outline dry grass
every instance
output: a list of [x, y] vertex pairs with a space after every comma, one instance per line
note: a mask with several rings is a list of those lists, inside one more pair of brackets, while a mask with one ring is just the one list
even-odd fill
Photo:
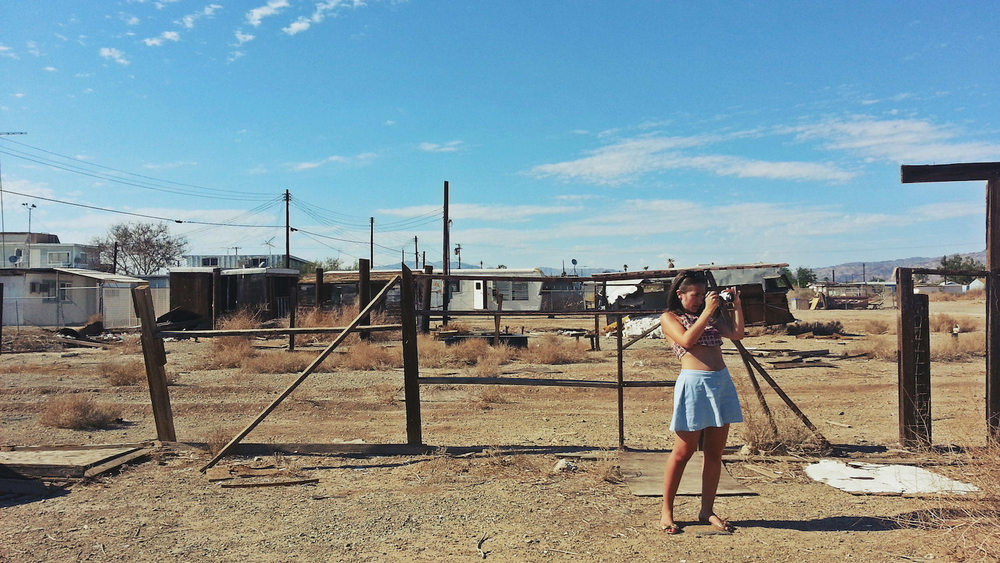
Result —
[[396, 402], [396, 397], [402, 388], [396, 385], [388, 384], [382, 384], [378, 384], [373, 387], [376, 399], [376, 403], [382, 405], [394, 405]]
[[224, 447], [236, 434], [235, 432], [231, 432], [220, 428], [215, 428], [207, 435], [205, 441], [210, 455], [214, 456], [218, 454]]
[[486, 410], [491, 409], [493, 405], [506, 404], [510, 402], [502, 393], [498, 387], [494, 386], [484, 386], [480, 391], [478, 404], [481, 409]]
[[896, 520], [901, 526], [940, 532], [936, 538], [955, 560], [1000, 561], [1000, 510], [1000, 482], [996, 477], [1000, 472], [1000, 446], [965, 448], [964, 463], [960, 467], [960, 480], [971, 483], [980, 489], [980, 493], [966, 496], [924, 500], [925, 508], [898, 516]]
[[850, 355], [864, 354], [870, 359], [896, 362], [897, 356], [897, 339], [894, 337], [882, 336], [870, 336], [864, 340], [860, 340], [853, 343], [848, 351]]
[[345, 354], [340, 355], [336, 360], [337, 366], [350, 370], [367, 371], [397, 368], [402, 366], [402, 354], [398, 348], [388, 348], [383, 346], [362, 341], [351, 345]]
[[418, 335], [417, 345], [418, 351], [418, 362], [420, 367], [433, 368], [443, 367], [449, 364], [449, 347], [443, 342], [435, 339], [428, 335]]
[[955, 326], [957, 325], [962, 333], [982, 330], [983, 322], [975, 318], [966, 316], [954, 317], [948, 314], [942, 313], [930, 315], [929, 320], [930, 330], [934, 332], [952, 333]]
[[303, 371], [316, 357], [317, 353], [304, 351], [290, 352], [283, 350], [275, 350], [271, 351], [257, 352], [244, 358], [238, 364], [242, 371], [246, 373], [270, 374], [295, 373]]
[[985, 299], [985, 290], [981, 289], [977, 289], [961, 293], [929, 293], [928, 296], [929, 301], [945, 302], [958, 301], [972, 301]]
[[798, 322], [787, 325], [786, 330], [788, 335], [795, 335], [808, 333], [812, 333], [816, 335], [826, 335], [843, 334], [844, 330], [840, 321], [828, 321], [826, 322]]
[[121, 335], [121, 343], [114, 348], [120, 355], [136, 355], [142, 353], [141, 340], [140, 334], [136, 333], [126, 333]]
[[864, 332], [868, 334], [878, 335], [889, 334], [895, 334], [895, 326], [890, 324], [889, 322], [875, 319], [864, 320]]
[[146, 379], [145, 366], [142, 360], [131, 358], [133, 359], [120, 359], [106, 360], [101, 362], [98, 367], [98, 372], [101, 378], [113, 386], [125, 386], [140, 385], [146, 383]]
[[757, 455], [778, 455], [799, 451], [816, 451], [819, 446], [814, 435], [777, 397], [772, 396], [768, 403], [772, 413], [777, 430], [777, 434], [769, 423], [766, 415], [749, 383], [740, 378], [736, 383], [741, 399], [744, 422], [736, 427], [740, 439]]
[[586, 354], [588, 347], [586, 343], [559, 337], [551, 334], [543, 335], [536, 343], [529, 342], [528, 348], [521, 350], [518, 355], [521, 360], [530, 363], [549, 365], [554, 365], [576, 363], [587, 361]]
[[108, 405], [100, 405], [94, 402], [91, 398], [84, 395], [54, 396], [47, 404], [45, 409], [40, 418], [40, 423], [46, 426], [71, 429], [101, 429], [108, 428], [121, 420], [121, 412]]
[[488, 355], [490, 348], [490, 343], [486, 340], [482, 338], [466, 338], [455, 344], [449, 346], [448, 351], [452, 364], [465, 365], [474, 365], [478, 363], [480, 359]]
[[984, 333], [972, 333], [970, 334], [959, 334], [957, 338], [950, 337], [931, 340], [931, 360], [956, 361], [977, 357], [985, 357], [986, 342]]

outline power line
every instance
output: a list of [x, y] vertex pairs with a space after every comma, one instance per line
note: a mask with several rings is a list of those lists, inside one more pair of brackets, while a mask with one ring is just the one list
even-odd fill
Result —
[[3, 193], [7, 193], [35, 199], [77, 207], [118, 214], [172, 222], [179, 224], [189, 224], [232, 227], [257, 228], [283, 228], [282, 226], [272, 225], [236, 224], [191, 220], [185, 220], [124, 211], [84, 204], [66, 201], [13, 191], [5, 189], [0, 189]]

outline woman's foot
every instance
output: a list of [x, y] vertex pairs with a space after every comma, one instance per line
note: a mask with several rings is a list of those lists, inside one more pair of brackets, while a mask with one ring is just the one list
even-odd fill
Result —
[[699, 515], [698, 519], [701, 524], [709, 525], [719, 530], [727, 533], [731, 533], [735, 531], [735, 526], [726, 520], [718, 516], [713, 513], [707, 516]]
[[676, 523], [666, 524], [661, 524], [661, 531], [665, 534], [672, 535], [680, 533], [681, 529]]

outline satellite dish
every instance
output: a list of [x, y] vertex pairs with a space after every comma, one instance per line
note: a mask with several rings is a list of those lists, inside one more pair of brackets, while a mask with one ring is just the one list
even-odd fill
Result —
[[8, 257], [9, 262], [13, 264], [18, 262], [19, 261], [19, 257], [15, 255]]
[[571, 264], [575, 266], [576, 265], [578, 264], [577, 260], [575, 259], [571, 259]]

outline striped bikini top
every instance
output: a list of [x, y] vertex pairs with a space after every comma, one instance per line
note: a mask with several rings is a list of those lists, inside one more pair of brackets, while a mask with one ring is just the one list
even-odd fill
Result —
[[[714, 321], [710, 321], [695, 344], [706, 346], [722, 346], [723, 342], [721, 334], [714, 324]], [[691, 314], [676, 315], [683, 326], [687, 331], [697, 320], [699, 316]], [[677, 357], [680, 358], [687, 353], [687, 349], [672, 341], [672, 348]]]

